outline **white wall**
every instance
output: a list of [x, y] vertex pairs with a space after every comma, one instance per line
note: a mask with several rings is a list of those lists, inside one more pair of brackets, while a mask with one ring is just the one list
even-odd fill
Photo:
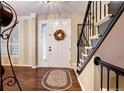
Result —
[[79, 77], [79, 80], [84, 90], [89, 91], [93, 91], [94, 89], [94, 63], [93, 62], [94, 56], [91, 60], [91, 61], [83, 71]]
[[[111, 31], [108, 35], [105, 40], [102, 44], [98, 50], [95, 54], [95, 56], [99, 56], [102, 60], [112, 64], [118, 66], [122, 68], [124, 68], [124, 51], [123, 53], [124, 49], [124, 42], [123, 44], [124, 36], [124, 24], [123, 26], [124, 22], [124, 13], [123, 13], [115, 25], [112, 29]], [[113, 75], [110, 77], [110, 81], [112, 81], [109, 83], [115, 82], [111, 79], [115, 78], [115, 75]], [[95, 77], [96, 77], [98, 73], [95, 72]], [[96, 84], [98, 84], [98, 81], [96, 81]], [[124, 87], [121, 86], [119, 86], [123, 88], [124, 91]], [[121, 81], [123, 81], [122, 79], [124, 79], [124, 78], [122, 78]], [[96, 70], [98, 69], [96, 66]], [[122, 85], [124, 86], [124, 84]], [[113, 84], [112, 86], [114, 86]], [[96, 88], [97, 90], [97, 87]]]
[[[38, 45], [36, 39], [38, 40], [37, 34], [39, 29], [38, 30], [39, 26], [39, 22], [40, 20], [53, 19], [71, 19], [72, 30], [71, 33], [71, 61], [72, 67], [76, 67], [77, 57], [77, 50], [76, 52], [77, 44], [77, 24], [81, 24], [83, 21], [83, 14], [81, 13], [74, 13], [71, 15], [52, 15], [44, 16], [46, 15], [37, 16], [35, 17], [31, 15], [32, 16], [28, 16], [20, 17], [19, 23], [20, 25], [21, 37], [20, 46], [21, 44], [20, 48], [21, 52], [20, 50], [20, 56], [16, 58], [13, 58], [12, 60], [14, 64], [14, 65], [23, 66], [34, 66], [32, 67], [40, 66], [38, 62], [37, 53], [38, 55]], [[9, 62], [7, 57], [3, 57], [3, 64], [8, 64], [9, 66]]]

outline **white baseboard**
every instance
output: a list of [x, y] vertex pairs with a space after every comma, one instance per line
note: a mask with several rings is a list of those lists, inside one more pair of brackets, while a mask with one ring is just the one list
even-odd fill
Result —
[[36, 66], [31, 66], [32, 70], [33, 69], [39, 68]]
[[[38, 65], [40, 66], [30, 66], [34, 69], [39, 68], [42, 68], [42, 66]], [[55, 68], [68, 68], [73, 69], [73, 67], [52, 67]], [[46, 67], [47, 67], [47, 66], [46, 65]]]
[[[20, 64], [22, 65], [18, 64], [13, 64], [13, 66], [18, 66], [29, 67], [33, 67], [30, 65], [24, 65]], [[5, 66], [10, 66], [10, 64], [1, 64]]]
[[73, 69], [77, 67], [77, 63], [72, 63], [72, 66], [71, 66]]
[[[30, 67], [34, 69], [39, 68], [37, 67], [42, 67], [40, 66], [34, 66], [30, 65], [18, 64], [13, 64], [13, 66], [19, 66], [26, 67]], [[5, 66], [10, 66], [10, 64], [2, 64]]]
[[[30, 68], [35, 69], [42, 66], [38, 66], [26, 65], [22, 64], [24, 65], [20, 64], [13, 64], [13, 66], [17, 66], [20, 67], [18, 66], [23, 67], [32, 67]], [[2, 64], [5, 66], [10, 66], [10, 64]]]
[[78, 81], [81, 87], [82, 91], [86, 91], [83, 86], [79, 78], [77, 73], [76, 72], [75, 68], [74, 71], [76, 75]]
[[[13, 64], [13, 66], [18, 66], [22, 67], [20, 66], [25, 67], [31, 67], [33, 69], [39, 68], [43, 66], [34, 66], [30, 65], [18, 64]], [[10, 66], [10, 64], [1, 64], [5, 66]], [[73, 69], [73, 67], [69, 67], [72, 69]], [[68, 67], [67, 66], [67, 68], [68, 68]]]
[[83, 86], [78, 76], [77, 78], [79, 83], [81, 87], [82, 91], [86, 91]]

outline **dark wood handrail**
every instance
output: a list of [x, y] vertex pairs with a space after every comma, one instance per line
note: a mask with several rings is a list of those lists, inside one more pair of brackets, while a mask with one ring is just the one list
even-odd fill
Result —
[[[100, 65], [101, 67], [101, 81], [100, 79], [101, 83], [100, 81], [101, 89], [102, 91], [103, 85], [103, 76], [104, 78], [103, 72], [103, 68], [104, 66], [107, 70], [107, 91], [109, 91], [110, 85], [109, 87], [109, 83], [110, 77], [109, 79], [110, 75], [110, 71], [113, 71], [115, 73], [116, 77], [115, 82], [116, 80], [116, 86], [115, 84], [116, 88], [116, 91], [120, 90], [119, 89], [119, 78], [120, 74], [122, 76], [124, 76], [124, 69], [119, 67], [106, 62], [101, 60], [100, 57], [95, 57], [94, 62], [95, 65]], [[104, 71], [104, 73], [105, 73], [105, 72]]]
[[99, 57], [95, 57], [94, 61], [95, 65], [101, 65], [108, 68], [110, 70], [111, 70], [120, 75], [123, 75], [124, 77], [124, 69], [119, 67], [106, 62], [101, 60]]

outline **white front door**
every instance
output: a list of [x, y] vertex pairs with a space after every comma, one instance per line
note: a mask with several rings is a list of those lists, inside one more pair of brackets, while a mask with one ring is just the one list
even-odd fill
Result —
[[[39, 41], [38, 39], [39, 43], [39, 62], [40, 62], [42, 67], [71, 67], [71, 20], [69, 19], [58, 19], [56, 20], [41, 20], [40, 22], [40, 26]], [[54, 38], [54, 34], [56, 30], [59, 30], [57, 29], [61, 29], [65, 32], [65, 36], [64, 40], [58, 41]]]

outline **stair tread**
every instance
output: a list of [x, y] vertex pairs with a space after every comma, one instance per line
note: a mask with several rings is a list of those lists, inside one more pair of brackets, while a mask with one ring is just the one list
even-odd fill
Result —
[[77, 70], [80, 71], [80, 69], [81, 68], [77, 67]]
[[78, 66], [81, 67], [81, 65], [82, 64], [78, 63]]
[[87, 57], [89, 55], [82, 53], [82, 57], [83, 56]]
[[89, 46], [88, 48], [86, 45], [85, 49], [92, 49], [94, 47]]
[[80, 62], [84, 63], [84, 60], [82, 59], [80, 59]]
[[91, 36], [90, 39], [95, 39], [100, 37], [100, 34], [96, 34], [98, 35]]
[[112, 14], [108, 14], [96, 23], [94, 24], [96, 25], [100, 25], [105, 22], [109, 20], [112, 16]]

